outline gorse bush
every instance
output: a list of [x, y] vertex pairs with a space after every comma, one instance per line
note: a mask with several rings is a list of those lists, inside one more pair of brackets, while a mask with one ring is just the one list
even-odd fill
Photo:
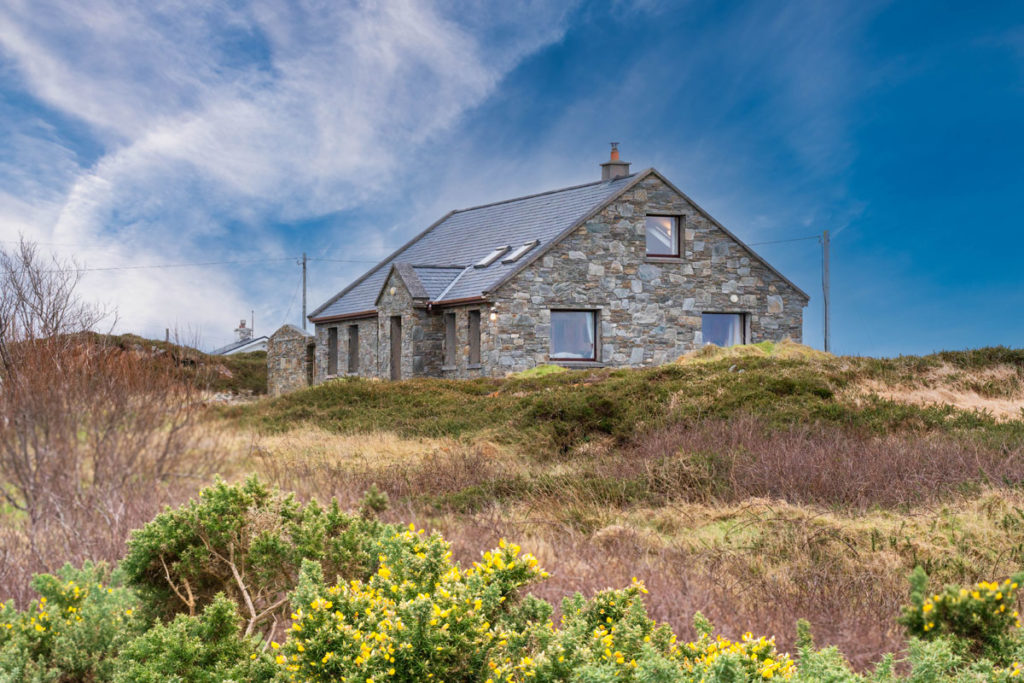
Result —
[[66, 565], [55, 575], [37, 575], [32, 585], [39, 597], [23, 611], [17, 611], [11, 603], [0, 604], [0, 681], [111, 680], [119, 653], [133, 639], [144, 631], [147, 626], [138, 613], [138, 602], [134, 593], [113, 581], [109, 567], [87, 563], [79, 570]]
[[588, 599], [578, 594], [563, 601], [558, 626], [552, 620], [553, 606], [526, 593], [530, 585], [547, 577], [536, 558], [504, 540], [469, 567], [453, 562], [449, 545], [440, 535], [372, 520], [373, 504], [355, 516], [340, 511], [336, 505], [303, 504], [252, 479], [234, 486], [219, 481], [182, 508], [165, 511], [133, 536], [127, 556], [116, 573], [101, 564], [36, 576], [33, 586], [39, 597], [20, 611], [12, 602], [0, 606], [0, 683], [23, 681], [196, 681], [202, 683], [228, 681], [437, 681], [494, 683], [557, 682], [717, 683], [772, 680], [856, 682], [1020, 681], [1024, 646], [1015, 605], [1021, 577], [929, 594], [923, 570], [912, 576], [911, 602], [901, 619], [911, 636], [901, 678], [895, 658], [887, 655], [872, 673], [856, 674], [836, 648], [816, 649], [806, 623], [800, 624], [796, 656], [780, 652], [772, 639], [746, 633], [736, 640], [719, 635], [700, 613], [695, 618], [696, 640], [682, 643], [668, 626], [648, 617], [643, 583], [605, 590]]
[[957, 648], [972, 654], [980, 654], [999, 663], [1013, 657], [1012, 644], [1020, 638], [1013, 633], [1022, 627], [1016, 604], [1016, 597], [1024, 578], [1023, 572], [1001, 582], [981, 582], [969, 589], [953, 585], [946, 586], [940, 593], [929, 594], [927, 575], [919, 566], [911, 576], [910, 605], [906, 606], [899, 620], [906, 628], [908, 635], [926, 640], [932, 640], [939, 637], [948, 637]]

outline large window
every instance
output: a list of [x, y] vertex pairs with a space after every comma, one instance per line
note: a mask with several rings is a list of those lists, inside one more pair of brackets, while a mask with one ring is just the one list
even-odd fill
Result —
[[550, 358], [560, 360], [596, 360], [596, 328], [597, 316], [596, 311], [551, 311], [551, 341]]
[[737, 313], [702, 313], [702, 337], [704, 345], [713, 344], [724, 347], [747, 343], [746, 335], [745, 314]]
[[648, 215], [645, 222], [646, 226], [646, 255], [651, 256], [678, 257], [680, 253], [680, 244], [678, 227], [679, 223], [678, 216], [664, 216]]
[[338, 331], [337, 327], [332, 327], [327, 330], [328, 336], [327, 351], [328, 355], [327, 360], [327, 375], [336, 375], [338, 368]]
[[479, 365], [481, 362], [481, 330], [480, 326], [481, 320], [481, 312], [478, 310], [471, 310], [468, 314], [469, 355], [468, 361], [469, 365]]
[[358, 325], [350, 325], [348, 331], [348, 372], [354, 374], [359, 371], [359, 329]]

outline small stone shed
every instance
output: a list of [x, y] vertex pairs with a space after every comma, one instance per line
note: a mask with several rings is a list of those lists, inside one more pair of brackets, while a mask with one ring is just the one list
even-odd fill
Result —
[[284, 325], [271, 335], [267, 343], [268, 385], [268, 392], [272, 397], [307, 387], [314, 382], [314, 358], [315, 342], [312, 335], [292, 325]]
[[[788, 338], [800, 341], [807, 294], [752, 250], [654, 168], [632, 173], [613, 145], [612, 158], [603, 164], [600, 181], [450, 212], [318, 308], [308, 317], [315, 325], [312, 383], [346, 375], [397, 380], [414, 377], [464, 378], [505, 375], [545, 363], [571, 367], [653, 367], [710, 342], [722, 346]], [[280, 363], [281, 357], [271, 351], [267, 362]]]

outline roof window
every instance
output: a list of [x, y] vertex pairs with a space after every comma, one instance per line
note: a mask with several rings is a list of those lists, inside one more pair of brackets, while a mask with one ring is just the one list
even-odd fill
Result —
[[495, 249], [484, 258], [475, 264], [475, 268], [483, 268], [487, 267], [495, 262], [509, 250], [510, 246], [506, 245]]
[[502, 263], [512, 263], [518, 260], [533, 248], [539, 244], [539, 240], [534, 240], [524, 244], [513, 251], [502, 259]]

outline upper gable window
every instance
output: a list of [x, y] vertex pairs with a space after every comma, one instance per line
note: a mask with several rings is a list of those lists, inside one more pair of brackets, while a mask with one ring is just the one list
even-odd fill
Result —
[[524, 244], [513, 251], [502, 259], [502, 263], [512, 263], [518, 260], [529, 251], [539, 244], [539, 240], [534, 240]]
[[484, 268], [490, 265], [496, 261], [509, 250], [510, 246], [506, 245], [495, 249], [480, 261], [475, 264], [475, 268]]
[[666, 216], [648, 215], [645, 220], [646, 226], [646, 256], [678, 257], [680, 255], [679, 220], [678, 216]]

